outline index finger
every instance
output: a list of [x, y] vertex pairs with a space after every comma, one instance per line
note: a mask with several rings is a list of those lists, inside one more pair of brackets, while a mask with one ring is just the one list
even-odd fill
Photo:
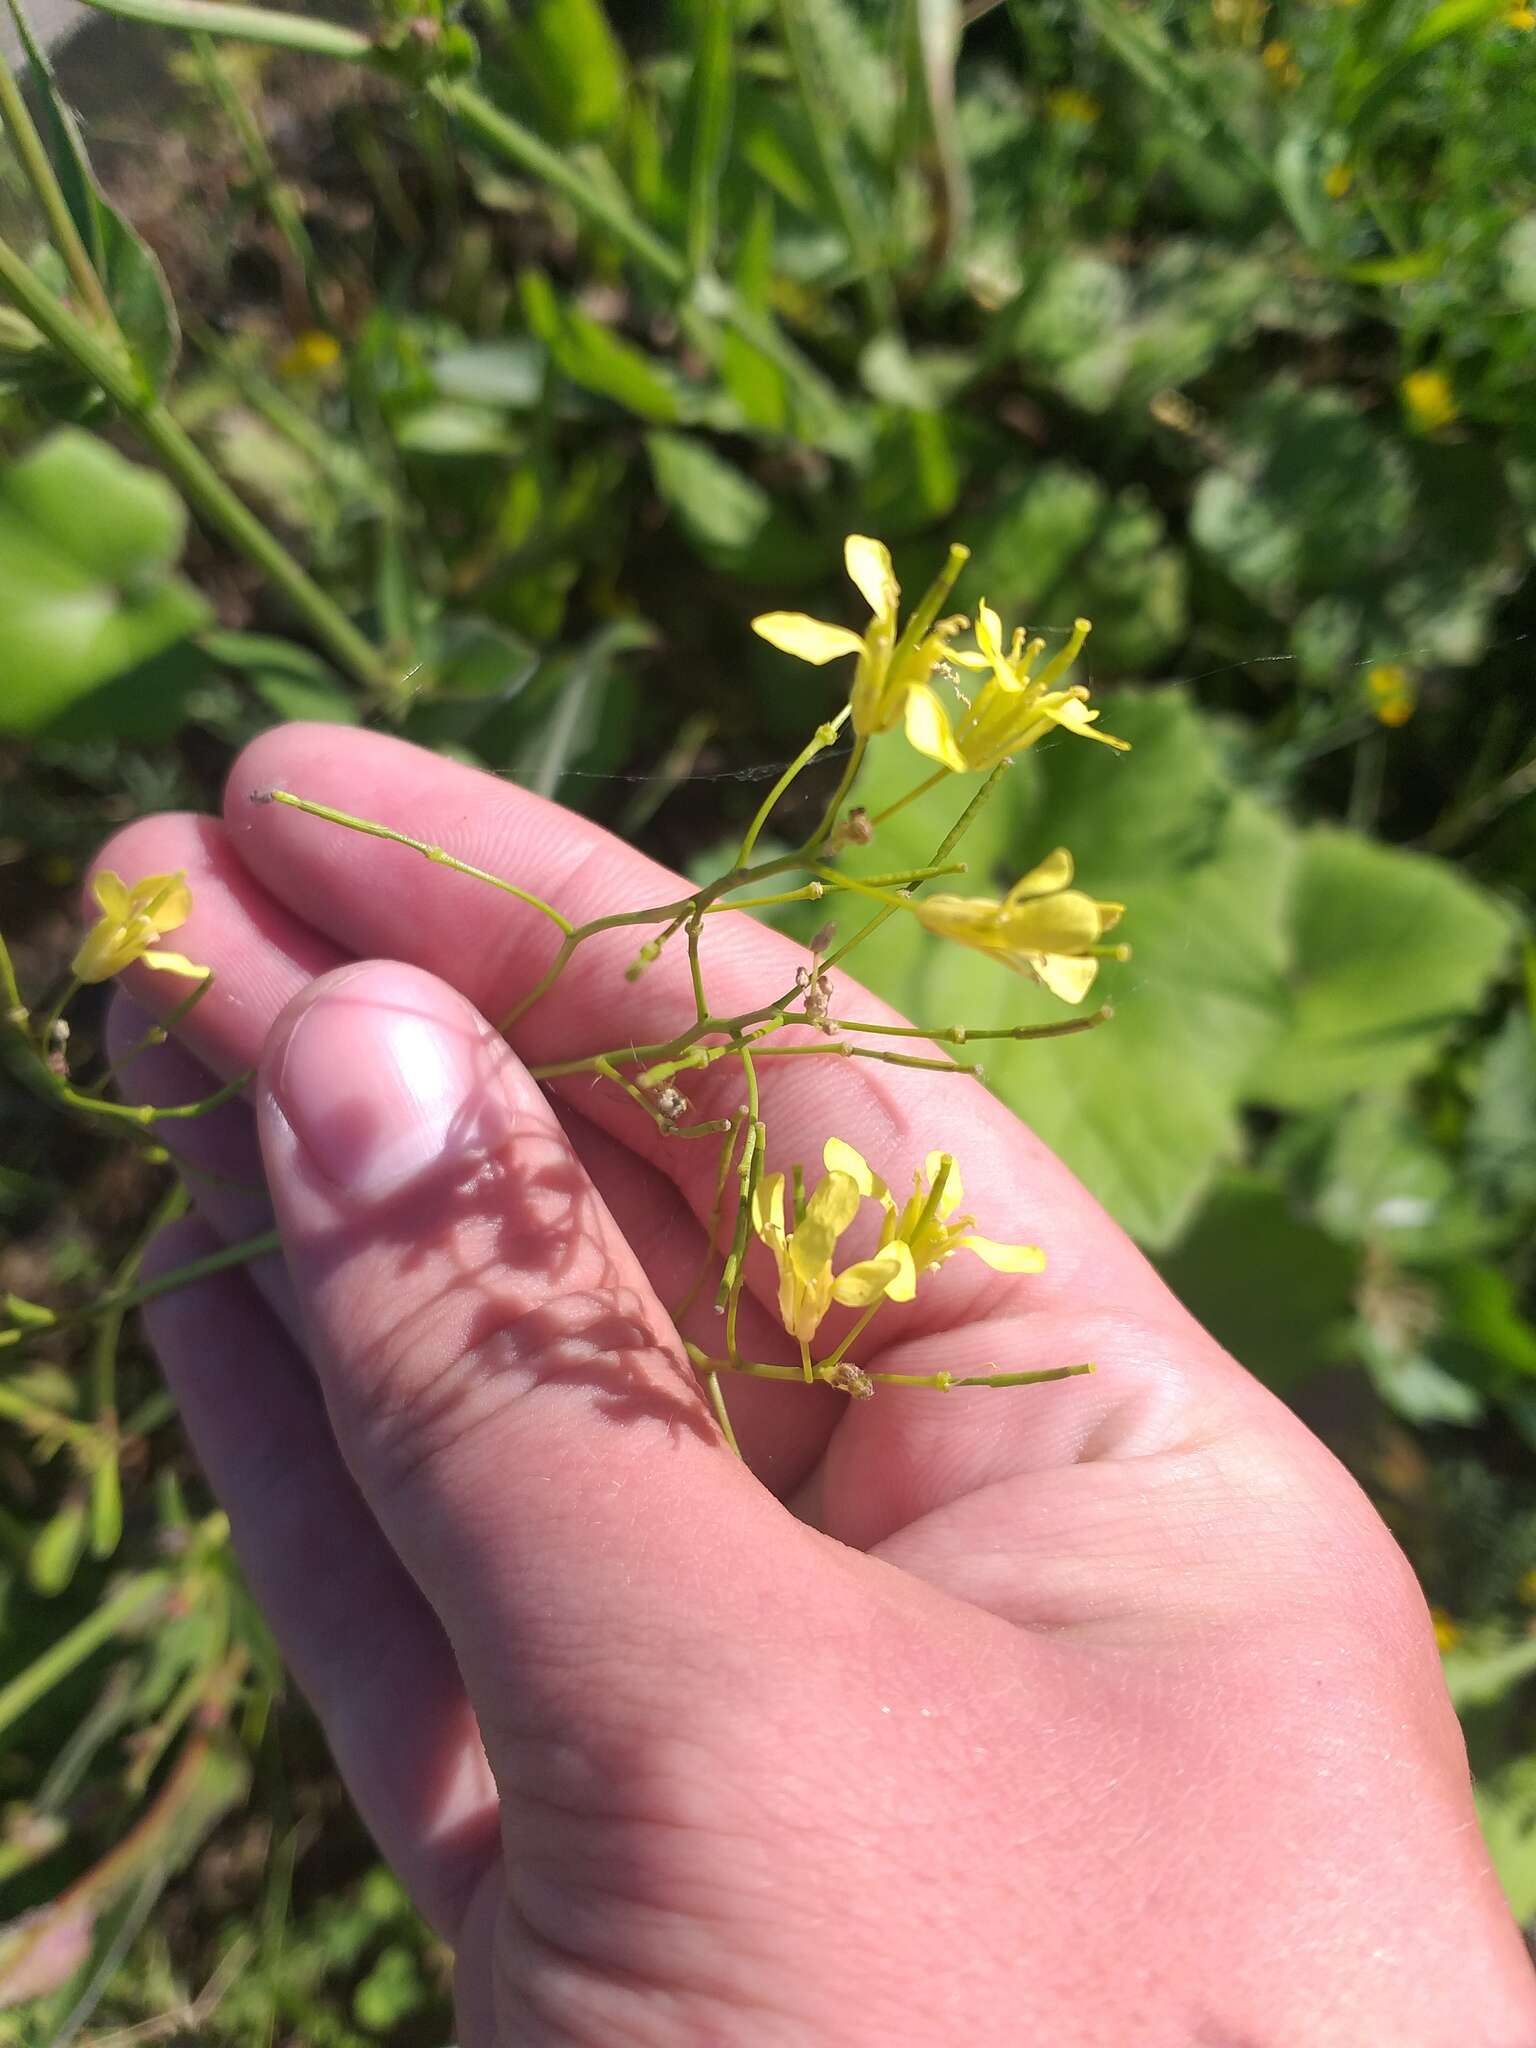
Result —
[[[233, 848], [271, 893], [352, 953], [405, 959], [454, 983], [488, 1018], [502, 1017], [537, 981], [558, 947], [558, 931], [538, 910], [392, 845], [252, 797], [279, 788], [409, 834], [547, 901], [573, 922], [679, 899], [692, 885], [590, 822], [497, 778], [384, 735], [319, 725], [289, 725], [253, 740], [231, 769], [224, 810]], [[1019, 1305], [1061, 1306], [1091, 1273], [1095, 1298], [1133, 1306], [1168, 1298], [1146, 1262], [1061, 1162], [972, 1078], [848, 1059], [766, 1058], [759, 1068], [771, 1163], [817, 1170], [826, 1136], [841, 1136], [897, 1185], [937, 1146], [956, 1155], [983, 1232], [1044, 1245], [1048, 1264]], [[695, 1015], [688, 962], [678, 941], [635, 983], [622, 978], [642, 935], [630, 926], [583, 942], [556, 983], [510, 1030], [517, 1052], [532, 1067], [619, 1046], [663, 1042]], [[708, 917], [699, 949], [712, 1015], [735, 1015], [779, 998], [807, 957], [800, 946], [741, 914]], [[581, 1109], [667, 1170], [702, 1217], [713, 1204], [717, 1146], [666, 1136], [616, 1088], [586, 1075], [557, 1084]], [[924, 1291], [932, 1314], [963, 1316], [993, 1282], [950, 1262]], [[701, 1117], [730, 1109], [741, 1082], [717, 1068], [689, 1088]], [[873, 1022], [902, 1022], [887, 1005], [840, 976], [838, 1002]]]

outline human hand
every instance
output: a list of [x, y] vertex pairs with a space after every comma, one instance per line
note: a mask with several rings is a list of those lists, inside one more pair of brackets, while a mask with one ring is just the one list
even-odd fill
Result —
[[[651, 863], [559, 808], [391, 739], [294, 726], [255, 741], [233, 769], [225, 821], [163, 816], [127, 827], [101, 857], [124, 875], [185, 868], [195, 906], [176, 942], [218, 978], [169, 1043], [127, 1066], [124, 1085], [143, 1100], [185, 1100], [260, 1062], [250, 1101], [166, 1130], [191, 1169], [198, 1211], [158, 1248], [161, 1270], [261, 1228], [274, 1207], [287, 1255], [158, 1299], [150, 1329], [253, 1584], [366, 1819], [422, 1909], [455, 1946], [462, 2044], [1051, 2044], [1051, 2048], [1520, 2046], [1536, 2041], [1536, 1986], [1484, 1854], [1423, 1600], [1405, 1561], [1352, 1481], [1299, 1422], [1208, 1339], [1062, 1166], [1002, 1107], [963, 1077], [790, 1059], [763, 1069], [772, 1166], [814, 1162], [835, 1132], [899, 1186], [937, 1140], [957, 1156], [982, 1231], [1045, 1246], [1045, 1273], [1015, 1278], [957, 1259], [871, 1329], [886, 1371], [1041, 1369], [1092, 1357], [1097, 1375], [1014, 1392], [840, 1394], [742, 1380], [728, 1390], [746, 1465], [725, 1452], [662, 1304], [682, 1298], [704, 1256], [716, 1148], [665, 1137], [618, 1092], [583, 1079], [543, 1094], [522, 1067], [613, 1040], [612, 987], [634, 939], [595, 939], [504, 1045], [489, 1026], [535, 978], [550, 948], [539, 917], [400, 851], [248, 798], [275, 785], [407, 829], [587, 917], [676, 887]], [[790, 979], [798, 951], [744, 919], [715, 918], [704, 940], [710, 985], [749, 1004]], [[664, 956], [622, 999], [637, 1038], [663, 1038], [690, 1012], [686, 963]], [[133, 967], [112, 1019], [119, 1048], [186, 992]], [[792, 1361], [763, 1258], [741, 1318], [748, 1355]]]

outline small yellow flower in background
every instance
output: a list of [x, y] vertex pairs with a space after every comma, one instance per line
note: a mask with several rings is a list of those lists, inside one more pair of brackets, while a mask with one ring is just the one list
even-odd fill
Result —
[[753, 1195], [753, 1228], [773, 1256], [779, 1275], [779, 1310], [785, 1330], [807, 1345], [834, 1301], [846, 1306], [868, 1307], [879, 1301], [903, 1272], [903, 1259], [891, 1252], [859, 1262], [834, 1275], [832, 1264], [838, 1241], [853, 1222], [862, 1200], [861, 1185], [870, 1172], [853, 1148], [840, 1145], [839, 1156], [855, 1169], [851, 1172], [840, 1165], [827, 1172], [786, 1231], [784, 1174], [764, 1175]]
[[918, 1278], [960, 1251], [969, 1251], [994, 1270], [1015, 1273], [1036, 1273], [1044, 1269], [1046, 1255], [1036, 1246], [1001, 1243], [973, 1231], [974, 1217], [955, 1213], [964, 1197], [960, 1174], [952, 1156], [938, 1151], [928, 1153], [923, 1171], [914, 1173], [914, 1193], [900, 1210], [887, 1185], [842, 1140], [830, 1139], [825, 1147], [824, 1161], [829, 1171], [842, 1172], [856, 1181], [861, 1194], [879, 1200], [886, 1212], [876, 1258], [889, 1252], [901, 1258], [901, 1273], [884, 1289], [887, 1297], [898, 1302], [913, 1299]]
[[926, 929], [992, 955], [1014, 971], [1027, 975], [1066, 1003], [1080, 1003], [1094, 984], [1100, 957], [1128, 958], [1127, 947], [1102, 947], [1099, 942], [1123, 915], [1123, 905], [1098, 901], [1071, 887], [1075, 868], [1069, 850], [1060, 847], [1014, 885], [1004, 900], [936, 895], [914, 901], [912, 910]]
[[1284, 89], [1290, 89], [1299, 82], [1300, 70], [1294, 59], [1294, 55], [1291, 44], [1283, 39], [1275, 39], [1265, 44], [1261, 52], [1262, 62], [1276, 84]]
[[905, 724], [907, 739], [917, 750], [956, 772], [984, 771], [1031, 746], [1058, 727], [1124, 751], [1129, 744], [1093, 727], [1100, 713], [1088, 708], [1086, 686], [1052, 687], [1076, 659], [1092, 627], [1087, 619], [1078, 619], [1066, 645], [1036, 677], [1032, 671], [1046, 644], [1039, 638], [1026, 642], [1022, 628], [1015, 631], [1010, 652], [1003, 654], [1000, 617], [983, 601], [979, 608], [976, 628], [977, 650], [954, 650], [947, 659], [965, 669], [988, 671], [988, 679], [958, 721], [953, 723], [936, 691], [926, 682], [914, 684], [906, 692]]
[[158, 950], [158, 939], [185, 922], [193, 903], [183, 872], [151, 876], [127, 886], [113, 871], [102, 871], [93, 878], [92, 891], [103, 915], [87, 934], [72, 963], [72, 972], [80, 982], [93, 983], [108, 979], [136, 960], [143, 959], [149, 967], [203, 980], [211, 970], [193, 963], [180, 953]]
[[1446, 1610], [1437, 1606], [1430, 1609], [1436, 1645], [1442, 1654], [1455, 1648], [1462, 1638], [1462, 1627]]
[[1367, 693], [1375, 716], [1381, 724], [1390, 727], [1399, 727], [1407, 723], [1416, 709], [1417, 689], [1414, 679], [1404, 667], [1396, 663], [1381, 663], [1371, 667], [1366, 676]]
[[283, 377], [297, 378], [318, 376], [333, 368], [340, 359], [341, 349], [336, 337], [322, 330], [306, 330], [295, 337], [278, 361], [278, 371]]
[[1536, 28], [1536, 9], [1525, 5], [1516, 5], [1509, 8], [1505, 16], [1505, 22], [1508, 27], [1521, 31], [1530, 31]]
[[1324, 190], [1327, 196], [1334, 199], [1342, 199], [1350, 192], [1354, 181], [1353, 167], [1344, 161], [1330, 166], [1322, 181]]
[[1459, 412], [1451, 382], [1444, 373], [1436, 369], [1424, 368], [1409, 373], [1400, 380], [1399, 390], [1412, 426], [1420, 432], [1431, 433], [1455, 420]]
[[1516, 1587], [1517, 1596], [1523, 1604], [1536, 1607], [1536, 1565], [1523, 1574]]
[[952, 546], [947, 566], [903, 634], [899, 629], [900, 590], [887, 546], [869, 536], [849, 535], [844, 548], [846, 571], [869, 605], [874, 618], [862, 636], [843, 626], [814, 619], [802, 613], [772, 612], [752, 619], [753, 630], [779, 650], [819, 666], [849, 653], [859, 659], [850, 695], [854, 730], [865, 738], [891, 729], [901, 721], [909, 689], [926, 679], [947, 648], [948, 637], [966, 623], [963, 619], [937, 621], [937, 609], [970, 551]]
[[1101, 105], [1091, 94], [1074, 87], [1064, 87], [1050, 92], [1046, 99], [1046, 107], [1051, 119], [1063, 124], [1091, 127], [1097, 123], [1102, 113]]

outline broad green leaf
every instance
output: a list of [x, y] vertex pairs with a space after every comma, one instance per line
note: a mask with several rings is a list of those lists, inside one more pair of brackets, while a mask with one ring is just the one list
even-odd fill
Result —
[[674, 380], [640, 349], [571, 304], [560, 301], [544, 273], [530, 269], [522, 275], [521, 286], [524, 309], [531, 328], [547, 346], [555, 367], [574, 384], [609, 399], [645, 420], [667, 424], [680, 416], [679, 396]]
[[1089, 412], [1102, 412], [1111, 404], [1126, 373], [1130, 358], [1130, 287], [1120, 266], [1089, 252], [1069, 251], [1056, 260], [1025, 298], [1015, 325], [1015, 338], [1021, 357], [1066, 397]]
[[539, 405], [544, 389], [546, 362], [544, 350], [535, 342], [510, 338], [494, 342], [466, 343], [440, 351], [429, 362], [432, 381], [443, 398], [471, 405], [527, 410]]
[[973, 555], [956, 590], [956, 605], [972, 611], [983, 596], [1011, 623], [1057, 628], [1084, 614], [1095, 622], [1089, 664], [1095, 673], [1136, 671], [1169, 654], [1183, 639], [1186, 622], [1186, 572], [1183, 554], [1168, 545], [1163, 519], [1134, 486], [1111, 497], [1097, 479], [1067, 465], [1050, 464], [1001, 485], [992, 514], [973, 531]]
[[1450, 1031], [1475, 1009], [1507, 953], [1512, 932], [1508, 917], [1493, 901], [1437, 858], [1382, 846], [1339, 828], [1318, 828], [1304, 837], [1287, 908], [1293, 960], [1287, 1027], [1254, 1067], [1248, 1090], [1253, 1099], [1280, 1107], [1305, 1108], [1367, 1089], [1389, 1090], [1426, 1068]]
[[564, 140], [603, 135], [614, 125], [623, 108], [629, 73], [622, 50], [599, 0], [533, 0], [519, 39], [520, 54], [551, 129]]
[[1403, 1260], [1444, 1261], [1482, 1247], [1499, 1235], [1497, 1224], [1478, 1208], [1450, 1156], [1431, 1142], [1420, 1120], [1391, 1098], [1372, 1094], [1347, 1104], [1334, 1127], [1316, 1197], [1316, 1219], [1335, 1236], [1378, 1244]]
[[100, 190], [75, 116], [62, 97], [48, 55], [36, 38], [19, 0], [11, 0], [11, 12], [28, 61], [28, 71], [46, 146], [69, 211], [121, 329], [143, 374], [158, 394], [168, 385], [180, 352], [180, 328], [173, 300], [159, 260]]
[[1475, 1086], [1466, 1128], [1467, 1168], [1474, 1183], [1502, 1212], [1518, 1214], [1536, 1204], [1536, 1037], [1529, 1014], [1517, 1009], [1509, 1015], [1487, 1047]]
[[[1220, 1161], [1238, 1150], [1237, 1107], [1244, 1078], [1278, 1027], [1283, 949], [1281, 922], [1290, 840], [1281, 822], [1227, 782], [1213, 738], [1184, 694], [1171, 689], [1106, 699], [1105, 724], [1134, 742], [1127, 757], [1063, 737], [1006, 778], [962, 852], [972, 863], [962, 893], [997, 893], [1057, 844], [1076, 851], [1080, 887], [1127, 906], [1123, 935], [1135, 949], [1130, 964], [1107, 967], [1093, 996], [1114, 1004], [1113, 1021], [1079, 1038], [977, 1046], [988, 1084], [1052, 1145], [1123, 1224], [1149, 1245], [1167, 1244], [1186, 1220]], [[1065, 1007], [982, 954], [927, 938], [911, 920], [893, 920], [850, 962], [851, 970], [920, 1023], [980, 1027], [1062, 1021]], [[976, 784], [944, 784], [883, 826], [857, 864], [871, 872], [926, 862]], [[858, 798], [876, 812], [921, 778], [922, 767], [895, 740], [878, 747]]]
[[330, 666], [310, 650], [279, 637], [228, 631], [205, 634], [201, 644], [213, 662], [238, 674], [265, 705], [283, 719], [355, 724], [362, 717], [359, 705]]
[[797, 525], [764, 487], [720, 456], [701, 438], [675, 433], [652, 432], [645, 441], [658, 494], [676, 515], [698, 553], [709, 566], [760, 581], [800, 581], [823, 565], [826, 551], [822, 543]]
[[[1536, 1913], [1536, 1757], [1518, 1756], [1491, 1775], [1480, 1775], [1473, 1789], [1477, 1811], [1489, 1856], [1514, 1916], [1524, 1924]], [[1473, 1705], [1489, 1698], [1496, 1700], [1536, 1669], [1536, 1637], [1527, 1637], [1501, 1650], [1478, 1654], [1453, 1652], [1446, 1658], [1446, 1680], [1454, 1685], [1453, 1699]]]
[[6, 684], [0, 699], [0, 730], [35, 731], [94, 688], [166, 649], [204, 623], [208, 608], [195, 591], [171, 572], [185, 533], [185, 511], [169, 484], [83, 432], [63, 428], [23, 460], [0, 472], [0, 614], [7, 622]]
[[1164, 1278], [1186, 1306], [1233, 1356], [1274, 1390], [1284, 1394], [1305, 1377], [1346, 1357], [1359, 1256], [1292, 1212], [1279, 1188], [1259, 1173], [1229, 1173], [1217, 1183], [1188, 1236], [1159, 1263]]

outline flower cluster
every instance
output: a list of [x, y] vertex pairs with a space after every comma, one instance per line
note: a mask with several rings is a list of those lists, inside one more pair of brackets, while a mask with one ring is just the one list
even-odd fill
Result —
[[[827, 1139], [820, 1177], [808, 1192], [802, 1169], [770, 1171], [759, 1069], [774, 1058], [839, 1057], [976, 1077], [979, 1066], [895, 1048], [891, 1039], [928, 1039], [947, 1046], [1068, 1034], [1106, 1021], [1108, 1009], [1060, 1023], [982, 1026], [858, 1022], [847, 1016], [835, 968], [891, 915], [912, 916], [924, 930], [985, 954], [1072, 1006], [1082, 1006], [1105, 958], [1125, 958], [1126, 948], [1106, 941], [1124, 908], [1077, 888], [1072, 853], [1057, 846], [1001, 896], [951, 894], [933, 885], [965, 870], [953, 856], [990, 785], [1018, 757], [1056, 734], [1123, 754], [1128, 743], [1103, 729], [1086, 685], [1071, 678], [1091, 628], [1080, 618], [1051, 657], [1042, 636], [1011, 632], [985, 600], [971, 619], [945, 609], [969, 551], [952, 545], [940, 572], [907, 617], [889, 551], [877, 538], [848, 536], [844, 562], [871, 615], [863, 631], [796, 612], [767, 612], [752, 623], [771, 645], [818, 666], [848, 656], [854, 662], [846, 698], [767, 792], [723, 871], [673, 902], [616, 906], [579, 924], [513, 879], [487, 872], [399, 829], [279, 789], [252, 793], [364, 836], [408, 848], [446, 870], [511, 898], [554, 928], [552, 956], [501, 1023], [507, 1031], [555, 985], [579, 947], [602, 932], [649, 927], [622, 978], [628, 984], [685, 944], [692, 1013], [670, 1037], [642, 1046], [618, 1024], [617, 1043], [532, 1068], [540, 1081], [579, 1078], [617, 1090], [663, 1140], [721, 1139], [706, 1266], [676, 1316], [685, 1327], [718, 1257], [718, 1342], [684, 1341], [728, 1442], [736, 1444], [720, 1383], [728, 1373], [817, 1382], [855, 1398], [879, 1385], [1005, 1387], [1092, 1370], [1084, 1364], [1026, 1373], [882, 1373], [849, 1355], [879, 1310], [913, 1301], [923, 1283], [960, 1253], [1004, 1275], [1029, 1276], [1045, 1266], [1039, 1246], [985, 1236], [963, 1207], [961, 1172], [949, 1152], [930, 1151], [904, 1198], [843, 1138]], [[53, 1088], [81, 1113], [133, 1117], [202, 1114], [241, 1086], [237, 1079], [203, 1102], [159, 1112], [109, 1103], [72, 1083], [63, 1008], [81, 983], [102, 981], [135, 962], [198, 982], [176, 1015], [206, 992], [212, 973], [161, 944], [192, 912], [184, 874], [151, 875], [131, 884], [105, 871], [92, 884], [101, 915], [78, 948], [71, 983], [38, 1030], [18, 1011]], [[724, 1015], [711, 1006], [703, 932], [716, 912], [819, 900], [839, 893], [869, 911], [865, 924], [837, 944], [835, 921], [823, 924], [789, 985], [776, 997]], [[926, 792], [965, 777], [985, 777], [927, 864], [875, 875], [846, 871], [840, 856], [877, 838], [884, 820]], [[853, 736], [834, 792], [807, 841], [785, 853], [760, 854], [757, 844], [786, 791], [847, 727]], [[739, 1304], [752, 1260], [772, 1272], [779, 1320], [798, 1365], [743, 1357], [737, 1333]], [[876, 815], [850, 799], [868, 747], [898, 733], [929, 773]], [[1399, 696], [1372, 682], [1379, 717], [1393, 719]], [[828, 1349], [821, 1332], [839, 1309], [843, 1332]], [[323, 368], [324, 347], [312, 345], [305, 360]]]

